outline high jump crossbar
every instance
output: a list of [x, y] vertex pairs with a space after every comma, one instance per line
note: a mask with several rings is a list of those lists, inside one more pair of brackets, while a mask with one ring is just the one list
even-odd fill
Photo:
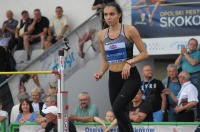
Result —
[[0, 72], [0, 75], [7, 74], [55, 74], [59, 75], [61, 74], [57, 71], [53, 71], [47, 70], [49, 71], [18, 71], [4, 72]]
[[[51, 70], [43, 71], [18, 71], [4, 72], [0, 72], [0, 75], [16, 74], [56, 74], [58, 77], [58, 86], [57, 101], [58, 113], [57, 117], [58, 121], [58, 132], [69, 132], [68, 115], [68, 107], [66, 107], [67, 112], [66, 110], [65, 112], [63, 105], [63, 102], [66, 102], [67, 105], [65, 106], [68, 106], [67, 101], [68, 99], [66, 95], [66, 98], [63, 97], [63, 94], [67, 92], [64, 91], [64, 66], [63, 62], [64, 62], [63, 58], [64, 54], [64, 50], [62, 49], [63, 50], [59, 50], [59, 54], [60, 60], [59, 64], [60, 64], [58, 71], [49, 71]], [[65, 98], [67, 100], [64, 100]], [[61, 78], [62, 75], [62, 80]]]

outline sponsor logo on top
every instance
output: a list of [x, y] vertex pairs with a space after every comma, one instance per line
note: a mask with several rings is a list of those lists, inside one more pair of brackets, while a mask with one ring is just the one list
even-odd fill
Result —
[[117, 45], [111, 45], [109, 48], [114, 50], [115, 49], [117, 48]]

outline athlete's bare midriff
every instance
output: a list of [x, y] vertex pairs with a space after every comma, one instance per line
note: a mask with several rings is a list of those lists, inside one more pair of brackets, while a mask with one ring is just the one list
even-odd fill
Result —
[[[124, 62], [114, 63], [110, 64], [109, 66], [109, 70], [114, 72], [118, 72], [122, 71], [123, 68], [126, 62], [127, 61], [122, 61]], [[131, 67], [134, 67], [135, 66], [133, 63]]]

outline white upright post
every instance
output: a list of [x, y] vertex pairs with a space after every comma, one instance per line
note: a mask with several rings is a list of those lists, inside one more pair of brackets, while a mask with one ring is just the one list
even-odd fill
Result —
[[[58, 70], [60, 74], [60, 78], [58, 75], [58, 90], [57, 97], [58, 113], [58, 132], [69, 132], [68, 125], [68, 120], [67, 115], [68, 117], [67, 111], [69, 110], [65, 111], [64, 105], [64, 101], [67, 104], [67, 92], [64, 92], [64, 58], [63, 60], [64, 54], [64, 49], [61, 50], [60, 49], [58, 54], [60, 59], [59, 65], [59, 69]], [[66, 95], [65, 97], [66, 97], [65, 99], [63, 96]]]

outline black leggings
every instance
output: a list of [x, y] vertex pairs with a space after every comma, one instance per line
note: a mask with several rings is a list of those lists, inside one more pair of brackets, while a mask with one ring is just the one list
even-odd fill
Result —
[[141, 86], [141, 79], [138, 71], [136, 67], [134, 67], [130, 69], [130, 75], [128, 79], [122, 79], [121, 74], [121, 72], [115, 72], [109, 71], [109, 93], [111, 105], [114, 113], [118, 122], [118, 126], [119, 132], [133, 132], [133, 130], [129, 116], [128, 111], [128, 107], [130, 103], [136, 95]]

